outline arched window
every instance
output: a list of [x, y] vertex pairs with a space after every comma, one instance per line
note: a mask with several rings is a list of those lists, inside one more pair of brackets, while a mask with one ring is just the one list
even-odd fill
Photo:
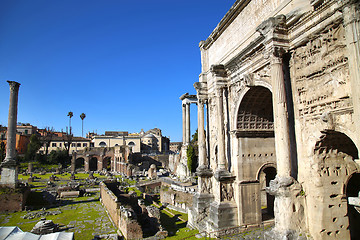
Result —
[[135, 146], [135, 143], [133, 142], [129, 142], [128, 145], [131, 146]]
[[106, 143], [103, 141], [99, 143], [99, 146], [102, 147], [106, 147]]

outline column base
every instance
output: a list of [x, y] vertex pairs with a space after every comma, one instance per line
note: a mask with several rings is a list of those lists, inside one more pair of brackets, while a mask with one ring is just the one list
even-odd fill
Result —
[[1, 175], [1, 180], [0, 184], [3, 186], [9, 187], [12, 188], [16, 188], [18, 184], [18, 175], [16, 167], [16, 162], [15, 164], [7, 162], [3, 162], [2, 166]]
[[205, 231], [207, 231], [207, 223], [209, 219], [210, 205], [214, 198], [215, 197], [211, 194], [201, 193], [196, 193], [193, 199], [193, 204], [192, 208], [188, 211], [189, 215], [189, 219], [188, 223], [189, 227], [198, 229], [200, 232]]
[[304, 215], [301, 209], [303, 209], [304, 200], [302, 196], [300, 195], [301, 187], [296, 180], [289, 176], [279, 177], [281, 176], [277, 176], [274, 180], [270, 181], [270, 186], [266, 188], [267, 192], [275, 196], [274, 208], [275, 222], [275, 226], [272, 230], [268, 232], [269, 236], [265, 239], [276, 239], [293, 240], [307, 239], [305, 234], [300, 234], [303, 229], [305, 229], [304, 222]]
[[210, 204], [213, 200], [214, 198], [212, 194], [198, 193], [196, 193], [193, 198], [193, 204], [192, 209], [189, 210], [189, 219], [188, 224], [190, 227], [198, 229], [200, 232], [203, 231], [207, 231], [207, 223], [209, 220]]
[[209, 231], [216, 231], [220, 230], [224, 228], [228, 228], [238, 226], [238, 222], [237, 207], [235, 203], [233, 202], [220, 202], [222, 203], [213, 202], [210, 206], [210, 214], [209, 218], [210, 223], [210, 227]]

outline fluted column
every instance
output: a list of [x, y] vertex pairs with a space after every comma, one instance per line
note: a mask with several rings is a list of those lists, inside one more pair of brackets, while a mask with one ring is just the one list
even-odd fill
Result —
[[182, 141], [184, 146], [186, 142], [186, 104], [182, 103], [182, 124], [183, 134]]
[[[348, 1], [348, 3], [344, 5], [343, 10], [343, 20], [345, 32], [345, 37], [349, 54], [349, 68], [352, 96], [353, 103], [354, 109], [354, 123], [360, 123], [360, 92], [359, 88], [360, 84], [360, 29], [360, 10], [359, 4], [355, 5], [357, 1]], [[355, 136], [357, 136], [357, 147], [360, 147], [360, 126], [357, 124], [355, 124], [356, 132]]]
[[204, 125], [205, 127], [204, 120], [204, 100], [200, 99], [198, 99], [198, 105], [197, 103], [198, 109], [198, 141], [199, 161], [199, 166], [206, 166], [207, 168], [206, 153], [206, 147], [205, 132]]
[[16, 167], [16, 137], [17, 117], [18, 97], [18, 93], [20, 85], [18, 82], [12, 81], [8, 81], [10, 88], [9, 112], [8, 118], [7, 139], [6, 152], [6, 156], [3, 163], [1, 164], [2, 168], [1, 180], [1, 184], [6, 185], [13, 187], [17, 187], [16, 186], [18, 179]]
[[185, 132], [186, 139], [185, 144], [189, 144], [190, 142], [190, 103], [186, 103], [186, 119], [185, 130], [186, 134]]
[[273, 98], [274, 117], [275, 139], [275, 147], [277, 163], [277, 175], [280, 177], [291, 177], [291, 162], [290, 141], [289, 128], [287, 108], [286, 95], [284, 79], [283, 65], [282, 58], [281, 53], [282, 55], [281, 49], [275, 47], [272, 51], [271, 62], [271, 75], [273, 90], [272, 98]]
[[217, 107], [217, 116], [218, 142], [218, 169], [221, 170], [226, 170], [226, 165], [225, 144], [224, 122], [223, 107], [223, 89], [220, 87], [216, 89]]

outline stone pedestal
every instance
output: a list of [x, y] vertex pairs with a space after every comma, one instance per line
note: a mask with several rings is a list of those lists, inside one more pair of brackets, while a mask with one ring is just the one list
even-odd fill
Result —
[[207, 231], [207, 223], [209, 220], [210, 205], [214, 198], [212, 194], [200, 193], [196, 193], [193, 199], [193, 204], [192, 208], [189, 212], [189, 220], [188, 224], [192, 227], [196, 228], [197, 229], [201, 232], [202, 231]]
[[18, 182], [18, 174], [17, 170], [16, 161], [7, 161], [2, 164], [1, 179], [1, 185], [9, 187], [14, 188], [17, 186]]
[[212, 202], [210, 206], [209, 220], [210, 222], [210, 231], [217, 231], [223, 228], [226, 228], [238, 226], [238, 222], [237, 207], [235, 203], [236, 202], [222, 202], [218, 203], [216, 202]]

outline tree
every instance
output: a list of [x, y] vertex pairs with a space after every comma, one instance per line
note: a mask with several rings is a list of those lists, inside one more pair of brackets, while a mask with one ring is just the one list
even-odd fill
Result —
[[80, 117], [82, 121], [82, 138], [83, 136], [83, 121], [86, 116], [85, 113], [82, 113], [80, 116]]
[[195, 172], [196, 170], [198, 159], [198, 157], [195, 152], [195, 147], [191, 144], [190, 144], [187, 149], [187, 162], [188, 168], [190, 172]]
[[187, 149], [187, 162], [188, 168], [190, 172], [195, 172], [198, 165], [198, 131], [197, 129], [193, 135], [192, 134], [192, 139]]
[[42, 144], [38, 137], [34, 134], [32, 134], [30, 138], [30, 141], [27, 147], [27, 150], [25, 154], [25, 158], [27, 161], [31, 161], [35, 160], [36, 154], [37, 156], [37, 151], [41, 148]]
[[49, 162], [53, 164], [61, 164], [63, 168], [69, 163], [71, 159], [68, 154], [66, 150], [65, 150], [58, 149], [58, 150], [54, 151], [56, 150], [51, 151], [48, 158]]
[[73, 116], [73, 112], [71, 111], [69, 111], [67, 116], [69, 116], [69, 132], [71, 135], [71, 119]]
[[45, 145], [45, 159], [47, 159], [48, 151], [48, 149], [52, 140], [54, 136], [54, 128], [45, 127], [45, 129], [43, 137], [41, 139], [43, 145]]

